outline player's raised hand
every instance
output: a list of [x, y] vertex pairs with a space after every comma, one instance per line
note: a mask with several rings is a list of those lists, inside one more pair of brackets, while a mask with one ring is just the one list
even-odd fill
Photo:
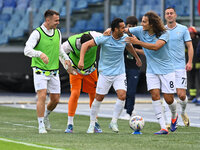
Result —
[[47, 56], [45, 55], [47, 54], [42, 53], [40, 56], [40, 57], [45, 64], [48, 64], [49, 60]]
[[126, 37], [125, 40], [127, 43], [137, 44], [139, 41], [133, 34], [131, 37]]
[[111, 28], [107, 28], [109, 29], [106, 29], [103, 33], [104, 36], [110, 36], [111, 34]]

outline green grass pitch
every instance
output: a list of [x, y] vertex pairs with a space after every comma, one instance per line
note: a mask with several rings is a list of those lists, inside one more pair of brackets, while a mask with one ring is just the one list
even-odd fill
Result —
[[107, 118], [100, 118], [98, 119], [104, 133], [98, 134], [87, 134], [86, 131], [89, 125], [89, 116], [84, 116], [76, 115], [74, 121], [75, 121], [74, 130], [74, 134], [65, 134], [64, 131], [66, 127], [67, 123], [67, 114], [61, 113], [57, 113], [53, 112], [50, 116], [50, 120], [52, 127], [52, 131], [48, 132], [48, 134], [38, 134], [38, 127], [36, 114], [36, 110], [31, 110], [7, 107], [0, 106], [0, 150], [32, 150], [51, 149], [58, 150], [60, 149], [73, 150], [138, 150], [200, 150], [200, 128], [194, 127], [187, 127], [179, 126], [177, 130], [173, 133], [171, 132], [167, 135], [154, 135], [153, 133], [160, 129], [158, 123], [145, 122], [145, 126], [142, 131], [143, 135], [131, 135], [132, 131], [129, 127], [127, 120], [118, 120], [118, 122], [120, 133], [113, 133], [108, 127], [111, 119]]

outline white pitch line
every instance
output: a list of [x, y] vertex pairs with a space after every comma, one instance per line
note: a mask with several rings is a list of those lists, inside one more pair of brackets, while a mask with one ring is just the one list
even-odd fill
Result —
[[200, 132], [175, 132], [172, 134], [200, 134]]
[[[23, 124], [15, 124], [11, 122], [4, 122], [2, 123], [9, 124], [15, 126], [20, 126], [29, 128], [33, 128], [38, 129], [37, 127]], [[52, 129], [50, 130], [58, 131], [62, 131], [62, 129]]]
[[2, 141], [14, 143], [20, 144], [24, 145], [29, 146], [40, 148], [48, 149], [53, 150], [65, 150], [61, 148], [56, 148], [44, 146], [34, 144], [22, 142], [15, 141], [7, 139], [1, 138], [0, 139]]
[[31, 128], [36, 128], [38, 127], [32, 126], [21, 124], [16, 124], [9, 122], [5, 122], [3, 123], [10, 124], [16, 126], [21, 126]]

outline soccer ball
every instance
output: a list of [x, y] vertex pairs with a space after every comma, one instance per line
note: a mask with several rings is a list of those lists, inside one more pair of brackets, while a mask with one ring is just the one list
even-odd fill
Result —
[[129, 121], [130, 128], [135, 131], [137, 132], [142, 130], [144, 126], [145, 123], [143, 118], [140, 116], [132, 116]]

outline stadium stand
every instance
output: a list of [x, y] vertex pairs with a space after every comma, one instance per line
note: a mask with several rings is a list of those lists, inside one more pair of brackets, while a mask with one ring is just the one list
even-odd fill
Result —
[[[30, 31], [29, 26], [29, 12], [33, 11], [33, 22], [32, 29], [38, 27], [43, 21], [43, 14], [46, 9], [53, 9], [60, 12], [61, 20], [61, 24], [66, 24], [66, 0], [0, 0], [0, 34], [6, 38], [1, 39], [1, 44], [7, 43], [11, 39], [22, 37]], [[104, 0], [70, 0], [71, 28], [71, 33], [77, 33], [82, 32], [86, 30], [104, 31]], [[110, 21], [114, 19], [115, 17], [119, 17], [125, 20], [127, 16], [131, 15], [131, 5], [132, 0], [110, 0], [111, 4], [110, 11]], [[150, 10], [153, 10], [160, 15], [161, 9], [161, 0], [140, 0], [136, 2], [136, 17], [140, 20], [144, 13]], [[169, 0], [165, 0], [165, 7], [171, 6], [176, 8], [178, 16], [188, 17], [190, 13], [190, 0], [175, 0], [173, 1]], [[197, 6], [198, 0], [194, 0], [195, 8], [195, 16], [198, 16]], [[66, 32], [66, 25], [60, 25], [61, 32], [64, 33]], [[20, 31], [15, 31], [19, 29]], [[19, 32], [23, 32], [20, 34]]]
[[[66, 2], [68, 0], [0, 0], [0, 64], [5, 64], [7, 66], [1, 65], [0, 70], [0, 78], [1, 84], [0, 91], [2, 89], [6, 91], [10, 90], [15, 91], [31, 92], [34, 90], [26, 86], [32, 86], [32, 71], [30, 67], [30, 58], [24, 57], [23, 50], [26, 39], [27, 40], [29, 32], [40, 25], [43, 21], [43, 14], [46, 9], [52, 9], [58, 11], [60, 14], [60, 25], [58, 26], [60, 29], [64, 38], [67, 38], [66, 31], [66, 9], [67, 11]], [[104, 7], [104, 0], [70, 0], [70, 24], [71, 28], [70, 30], [71, 34], [83, 32], [89, 30], [93, 30], [103, 32], [104, 28]], [[119, 17], [125, 20], [127, 16], [131, 15], [131, 5], [132, 0], [110, 0], [110, 21], [114, 19], [115, 17]], [[152, 10], [161, 15], [161, 0], [135, 0], [136, 4], [136, 16], [140, 21], [142, 16], [148, 11]], [[188, 25], [189, 21], [190, 9], [190, 0], [165, 0], [165, 7], [171, 6], [176, 8], [178, 16], [181, 16], [179, 21], [186, 21], [182, 24], [188, 23], [185, 25]], [[65, 90], [69, 87], [68, 76], [65, 70], [61, 68], [61, 79], [62, 85]], [[199, 25], [200, 25], [197, 8], [198, 0], [194, 0], [195, 8], [194, 6], [195, 14], [195, 20], [197, 20]], [[145, 81], [145, 75], [140, 76], [141, 82]], [[28, 24], [32, 17], [32, 24]], [[12, 89], [13, 83], [16, 88]], [[143, 88], [140, 88], [144, 90], [140, 92], [147, 91]], [[29, 78], [25, 78], [28, 74]], [[143, 85], [146, 83], [142, 83], [139, 85]], [[22, 85], [22, 80], [25, 80]]]

